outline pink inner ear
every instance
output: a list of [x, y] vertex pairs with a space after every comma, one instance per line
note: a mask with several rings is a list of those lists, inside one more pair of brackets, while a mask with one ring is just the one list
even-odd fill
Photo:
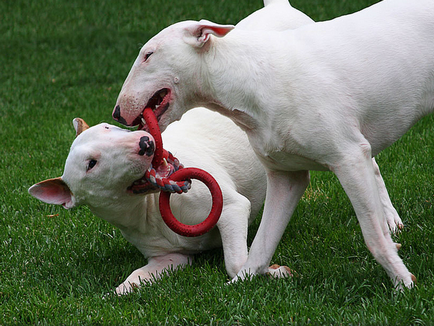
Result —
[[228, 32], [232, 30], [234, 28], [220, 27], [211, 27], [211, 29], [215, 32], [217, 36], [225, 36]]
[[29, 193], [36, 198], [46, 203], [51, 204], [62, 205], [66, 207], [71, 203], [72, 199], [72, 194], [69, 188], [64, 181], [60, 178], [55, 178], [53, 179], [49, 179], [38, 183], [34, 185], [29, 189]]

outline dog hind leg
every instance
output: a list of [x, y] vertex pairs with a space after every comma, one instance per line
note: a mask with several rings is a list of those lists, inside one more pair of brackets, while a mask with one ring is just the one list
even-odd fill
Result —
[[354, 208], [362, 230], [366, 245], [373, 255], [376, 260], [381, 264], [397, 287], [404, 285], [407, 287], [413, 287], [414, 276], [410, 273], [397, 253], [397, 248], [392, 239], [389, 232], [385, 231], [386, 223], [373, 163], [371, 156], [371, 151], [370, 146], [365, 139], [362, 145], [353, 146], [351, 152], [347, 150], [346, 154], [332, 169], [336, 174], [349, 198]]
[[389, 232], [389, 229], [394, 234], [401, 230], [404, 226], [400, 217], [396, 210], [391, 202], [390, 198], [388, 193], [383, 179], [380, 172], [379, 167], [374, 158], [373, 157], [372, 161], [378, 189], [383, 207], [384, 212], [387, 224], [385, 228], [385, 232]]
[[163, 256], [152, 257], [148, 259], [148, 264], [138, 269], [131, 273], [125, 281], [116, 288], [116, 293], [119, 295], [127, 294], [132, 291], [136, 288], [139, 288], [142, 282], [151, 282], [161, 277], [164, 271], [175, 270], [183, 267], [187, 265], [192, 263], [192, 257], [188, 255], [179, 254], [175, 253], [171, 253]]

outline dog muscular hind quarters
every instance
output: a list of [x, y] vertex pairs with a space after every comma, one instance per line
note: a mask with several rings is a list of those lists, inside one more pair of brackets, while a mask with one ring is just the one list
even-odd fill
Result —
[[401, 260], [386, 225], [382, 202], [383, 193], [379, 188], [378, 175], [372, 157], [401, 137], [414, 123], [434, 110], [434, 2], [430, 0], [384, 0], [362, 11], [325, 22], [310, 24], [297, 29], [280, 32], [270, 31], [248, 31], [205, 21], [198, 22], [190, 21], [174, 24], [158, 34], [143, 47], [120, 92], [115, 111], [127, 124], [133, 124], [151, 97], [162, 88], [168, 89], [163, 108], [157, 110], [160, 127], [164, 129], [170, 122], [180, 118], [185, 111], [196, 106], [205, 106], [228, 116], [246, 131], [251, 144], [267, 171], [267, 191], [264, 211], [261, 223], [250, 250], [248, 260], [236, 277], [243, 279], [248, 274], [264, 273], [288, 222], [309, 181], [308, 170], [331, 170], [337, 175], [355, 210], [367, 246], [377, 261], [381, 264], [396, 286], [412, 287], [415, 279]]

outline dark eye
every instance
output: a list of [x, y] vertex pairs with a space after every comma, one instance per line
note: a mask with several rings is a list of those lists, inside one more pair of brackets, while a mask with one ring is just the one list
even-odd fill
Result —
[[91, 170], [97, 163], [97, 160], [93, 159], [91, 159], [88, 164], [87, 171]]
[[144, 57], [144, 58], [145, 63], [148, 59], [153, 53], [152, 50], [151, 52], [147, 52]]

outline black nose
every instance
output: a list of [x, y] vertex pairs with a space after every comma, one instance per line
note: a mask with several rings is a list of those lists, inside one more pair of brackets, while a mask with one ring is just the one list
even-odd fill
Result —
[[146, 136], [142, 136], [140, 139], [139, 144], [140, 150], [138, 154], [142, 156], [144, 155], [149, 156], [150, 156], [154, 154], [154, 142], [149, 139], [150, 138]]
[[121, 106], [117, 105], [114, 110], [112, 115], [113, 119], [125, 125], [126, 125], [126, 121], [122, 117], [120, 113], [121, 108], [119, 107]]

